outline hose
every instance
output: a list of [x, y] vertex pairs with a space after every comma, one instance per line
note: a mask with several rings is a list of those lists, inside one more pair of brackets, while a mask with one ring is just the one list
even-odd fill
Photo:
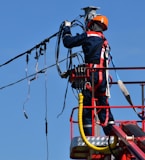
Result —
[[79, 104], [78, 117], [79, 129], [81, 136], [83, 140], [86, 144], [88, 147], [92, 149], [100, 152], [101, 153], [110, 153], [110, 147], [112, 148], [112, 149], [116, 147], [117, 141], [118, 140], [116, 136], [114, 136], [114, 142], [111, 144], [109, 145], [111, 146], [99, 147], [95, 146], [88, 141], [86, 137], [84, 132], [82, 119], [83, 109], [83, 97], [82, 93], [79, 93], [78, 98], [79, 96]]

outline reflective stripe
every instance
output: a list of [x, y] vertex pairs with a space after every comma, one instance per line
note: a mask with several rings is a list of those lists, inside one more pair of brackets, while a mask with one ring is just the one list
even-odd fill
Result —
[[103, 33], [99, 32], [91, 31], [87, 31], [87, 35], [88, 37], [93, 36], [99, 37], [103, 39], [104, 39], [104, 37]]
[[100, 35], [96, 34], [87, 34], [87, 37], [94, 36], [102, 38]]
[[92, 127], [92, 124], [87, 124], [82, 126], [85, 128], [90, 127]]
[[104, 59], [105, 48], [103, 46], [102, 48], [101, 55], [101, 59]]

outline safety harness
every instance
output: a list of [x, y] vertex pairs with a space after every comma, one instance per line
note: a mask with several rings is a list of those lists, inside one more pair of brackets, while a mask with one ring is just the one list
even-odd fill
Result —
[[[109, 60], [108, 59], [109, 47], [108, 42], [105, 38], [103, 34], [100, 32], [88, 31], [87, 34], [88, 38], [90, 36], [94, 36], [99, 37], [103, 39], [103, 44], [101, 44], [102, 48], [100, 57], [99, 62], [100, 63], [87, 63], [79, 65], [70, 71], [69, 75], [69, 80], [72, 84], [72, 87], [79, 90], [83, 90], [86, 89], [90, 91], [95, 93], [95, 97], [98, 96], [108, 96], [110, 92], [99, 93], [95, 92], [101, 84], [103, 80], [103, 73], [106, 72], [106, 76], [107, 84], [109, 84], [108, 79], [109, 77], [108, 70], [104, 70], [105, 67], [108, 67]], [[90, 82], [90, 78], [93, 73], [94, 72], [98, 72], [98, 83], [93, 86]], [[104, 123], [99, 123], [99, 122], [97, 123], [103, 126], [106, 126], [108, 122], [109, 114], [109, 110], [107, 107], [106, 112], [106, 118]], [[97, 50], [100, 46], [96, 48], [92, 52], [90, 56], [93, 57]], [[95, 111], [96, 116], [97, 114], [100, 110], [100, 109], [97, 111]], [[107, 85], [107, 89], [105, 90], [109, 90], [109, 85]]]
[[[99, 77], [97, 85], [96, 83], [94, 87], [94, 92], [95, 92], [102, 82], [103, 80], [103, 74], [104, 70], [103, 69], [104, 67], [108, 67], [108, 56], [109, 46], [108, 42], [104, 36], [103, 33], [99, 32], [89, 31], [87, 33], [88, 38], [90, 36], [94, 36], [102, 38], [103, 40], [102, 48], [99, 62], [98, 64], [94, 63], [90, 63], [86, 64], [87, 69], [88, 68], [90, 68], [94, 69], [95, 72], [95, 69], [98, 69], [98, 77]], [[86, 83], [85, 86], [85, 88], [90, 89], [88, 90], [92, 91], [92, 85], [91, 87], [90, 83]], [[91, 56], [93, 57], [93, 56], [97, 50], [98, 48], [98, 47], [92, 52]], [[106, 80], [107, 80], [109, 75], [108, 74], [107, 72], [109, 71], [106, 71]], [[103, 95], [106, 94], [105, 92]]]
[[[87, 63], [79, 65], [70, 71], [69, 76], [70, 74], [69, 80], [72, 84], [72, 87], [76, 89], [87, 89], [91, 91], [92, 93], [92, 87], [89, 81], [90, 75], [91, 77], [92, 72], [98, 72], [99, 79], [97, 84], [95, 84], [94, 89], [95, 92], [98, 87], [99, 87], [103, 80], [103, 72], [105, 72], [105, 70], [103, 68], [108, 66], [108, 54], [107, 50], [109, 50], [109, 47], [108, 42], [104, 36], [101, 32], [88, 31], [87, 34], [88, 38], [90, 36], [94, 36], [99, 37], [103, 39], [103, 44], [101, 44], [102, 48], [100, 58], [97, 63], [93, 62], [94, 63]], [[93, 57], [97, 50], [100, 46], [99, 46], [93, 50], [90, 56], [91, 57]], [[106, 76], [106, 80], [107, 80], [109, 76], [107, 73]], [[106, 73], [108, 72], [106, 69]], [[105, 92], [103, 95], [106, 94]]]

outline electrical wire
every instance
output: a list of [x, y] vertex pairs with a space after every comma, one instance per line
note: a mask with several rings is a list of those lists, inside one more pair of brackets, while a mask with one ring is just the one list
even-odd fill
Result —
[[45, 49], [45, 53], [46, 51], [46, 43], [43, 44], [44, 48], [43, 50], [42, 46], [40, 46], [39, 50], [39, 54], [38, 52], [38, 48], [36, 48], [36, 50], [35, 54], [36, 54], [34, 58], [36, 59], [35, 69], [36, 73], [35, 76], [30, 79], [29, 77], [28, 79], [28, 68], [29, 58], [29, 54], [26, 55], [26, 66], [25, 71], [27, 79], [28, 91], [26, 99], [23, 104], [23, 112], [26, 119], [28, 119], [28, 116], [25, 110], [25, 106], [28, 101], [29, 101], [30, 97], [30, 87], [31, 81], [36, 80], [38, 77], [38, 69], [39, 63], [38, 62], [41, 55], [43, 55], [42, 51]]
[[[61, 24], [59, 28], [59, 34], [57, 35], [56, 50], [55, 54], [56, 60], [56, 65], [59, 76], [62, 78], [66, 75], [64, 74], [67, 74], [67, 71], [72, 70], [73, 63], [72, 62], [72, 58], [76, 56], [77, 56], [78, 61], [79, 61], [78, 54], [74, 53], [73, 55], [72, 53], [72, 49], [68, 49], [67, 57], [66, 66], [66, 72], [62, 72], [62, 70], [59, 63], [60, 51], [60, 44], [62, 39], [62, 35], [64, 27], [64, 22], [62, 23]], [[57, 115], [57, 118], [59, 118], [60, 114], [61, 116], [65, 108], [66, 103], [67, 91], [68, 93], [69, 79], [67, 82], [67, 86], [65, 91], [64, 100], [62, 111]], [[73, 20], [71, 23], [73, 28], [73, 26], [80, 26], [83, 30], [84, 28], [81, 22], [77, 20]], [[76, 23], [77, 22], [79, 23]], [[71, 58], [68, 58], [69, 57]]]
[[12, 58], [2, 64], [0, 64], [0, 67], [2, 67], [8, 64], [21, 57], [27, 54], [31, 54], [32, 51], [39, 48], [43, 45], [44, 45], [48, 42], [51, 41], [49, 40], [57, 36], [58, 33], [59, 35], [59, 32], [57, 32], [55, 33], [49, 37], [45, 39], [30, 49]]
[[[29, 79], [30, 78], [27, 78], [27, 81], [28, 91], [26, 99], [23, 104], [23, 112], [26, 119], [28, 119], [28, 116], [25, 110], [25, 104], [29, 101], [30, 97], [30, 83], [31, 83]], [[27, 53], [26, 58], [26, 68], [25, 69], [26, 77], [28, 77], [28, 66], [29, 59], [29, 55]]]
[[[37, 75], [35, 74], [41, 74], [45, 72], [46, 70], [55, 66], [56, 66], [56, 63], [53, 64], [42, 69], [37, 72], [34, 73], [29, 75], [26, 77], [25, 77], [13, 82], [1, 87], [0, 86], [0, 90], [4, 89], [17, 84], [27, 79], [28, 78], [35, 76]], [[67, 58], [65, 58], [61, 60], [58, 62], [61, 63], [67, 60]], [[68, 58], [70, 58], [69, 56]]]
[[[48, 160], [49, 156], [48, 140], [48, 117], [47, 119], [48, 111], [48, 95], [47, 82], [48, 80], [47, 75], [47, 71], [46, 69], [44, 73], [45, 75], [45, 127], [46, 141], [46, 154], [47, 152], [46, 156], [46, 160]], [[47, 65], [46, 58], [46, 44], [44, 47], [44, 69]]]
[[[10, 59], [2, 64], [0, 64], [0, 67], [2, 67], [6, 65], [19, 58], [27, 54], [31, 54], [32, 51], [38, 48], [44, 44], [50, 41], [50, 39], [51, 39], [55, 37], [60, 34], [59, 31], [55, 33], [42, 41], [34, 46], [28, 50]], [[73, 20], [72, 23], [76, 21], [81, 24], [76, 24], [78, 25], [82, 28], [84, 28], [82, 23], [81, 22], [77, 20], [77, 18]], [[80, 15], [79, 14], [79, 18], [82, 18], [84, 16]]]
[[67, 93], [68, 93], [69, 79], [67, 82], [67, 86], [65, 91], [64, 100], [63, 107], [61, 111], [57, 116], [58, 119], [62, 114], [65, 108], [66, 102]]
[[[60, 66], [59, 60], [60, 54], [60, 44], [62, 39], [62, 35], [64, 27], [64, 22], [62, 23], [61, 24], [59, 28], [59, 34], [57, 35], [56, 50], [55, 54], [56, 60], [56, 65], [58, 73], [61, 78], [67, 77], [67, 72], [70, 70], [72, 70], [73, 64], [72, 59], [73, 57], [77, 57], [79, 63], [80, 63], [78, 53], [82, 59], [83, 59], [81, 54], [79, 54], [83, 51], [75, 53], [72, 54], [72, 49], [68, 49], [67, 57], [66, 66], [66, 72], [62, 72], [62, 70]], [[66, 103], [66, 99], [68, 90], [69, 83], [69, 79], [68, 78], [67, 84], [66, 91], [65, 89], [64, 101], [62, 111], [57, 115], [57, 119], [60, 115], [62, 115], [63, 112], [65, 108]], [[84, 30], [85, 30], [85, 28], [81, 22], [78, 20], [76, 19], [71, 22], [72, 26], [70, 27], [79, 26]], [[68, 61], [69, 59], [69, 63]]]
[[64, 23], [64, 22], [60, 25], [59, 30], [59, 32], [57, 36], [56, 46], [56, 50], [55, 54], [56, 58], [56, 65], [58, 72], [61, 78], [61, 76], [62, 72], [59, 65], [59, 58], [60, 48], [60, 44], [63, 31]]
[[[59, 63], [60, 51], [60, 44], [62, 40], [62, 36], [65, 25], [64, 24], [66, 23], [62, 22], [59, 28], [59, 31], [57, 35], [56, 48], [55, 55], [56, 61], [56, 65], [59, 76], [62, 77], [64, 72], [63, 73]], [[73, 27], [77, 26], [81, 27], [84, 32], [85, 28], [81, 22], [77, 19], [74, 19], [71, 23], [71, 27]], [[72, 50], [72, 49], [68, 49], [68, 54], [69, 52], [71, 56]], [[68, 67], [69, 66], [68, 68], [66, 68], [67, 71], [69, 68], [70, 67], [71, 67], [69, 63]], [[79, 16], [80, 19], [82, 16]], [[71, 58], [70, 61], [71, 63]]]

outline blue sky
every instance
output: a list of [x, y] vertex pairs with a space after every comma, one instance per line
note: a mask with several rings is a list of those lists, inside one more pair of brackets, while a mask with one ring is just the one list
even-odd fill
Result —
[[[81, 8], [89, 6], [99, 6], [101, 9], [97, 12], [107, 16], [109, 20], [109, 29], [105, 33], [106, 37], [111, 45], [113, 58], [116, 66], [121, 67], [134, 67], [145, 66], [145, 49], [144, 45], [145, 39], [145, 27], [144, 12], [145, 0], [136, 0], [116, 0], [79, 0], [71, 1], [63, 0], [59, 1], [55, 0], [51, 1], [41, 0], [27, 0], [23, 1], [13, 0], [14, 1], [5, 0], [0, 3], [0, 37], [1, 41], [0, 48], [0, 64], [2, 64], [8, 60], [28, 50], [46, 38], [58, 32], [60, 24], [65, 20], [71, 21], [79, 15], [84, 13]], [[62, 115], [57, 119], [57, 115], [61, 112], [63, 104], [66, 85], [67, 81], [59, 77], [56, 67], [53, 67], [47, 70], [47, 76], [39, 75], [37, 80], [31, 82], [30, 87], [30, 98], [25, 105], [25, 108], [29, 118], [25, 119], [23, 112], [23, 104], [26, 99], [28, 90], [27, 79], [10, 87], [0, 90], [1, 103], [0, 110], [0, 124], [1, 128], [0, 137], [0, 149], [0, 159], [7, 160], [11, 159], [14, 160], [33, 160], [46, 160], [47, 153], [45, 129], [45, 113], [46, 108], [45, 97], [45, 78], [47, 77], [47, 91], [48, 131], [48, 156], [49, 160], [62, 160], [69, 159], [70, 136], [69, 119], [72, 108], [77, 106], [77, 101], [73, 95], [70, 86], [69, 88], [66, 103], [66, 107]], [[4, 86], [25, 77], [26, 61], [24, 56], [0, 68], [1, 79], [0, 80], [0, 87]], [[145, 77], [144, 70], [140, 71], [117, 71], [123, 81], [136, 81], [134, 80], [144, 81]], [[128, 105], [128, 104], [120, 91], [118, 85], [111, 86], [111, 94], [110, 105]], [[131, 95], [134, 105], [141, 105], [141, 86], [139, 85], [126, 85]], [[54, 38], [47, 44], [47, 64], [48, 66], [55, 63], [55, 54], [56, 38]], [[115, 118], [124, 120], [129, 119], [136, 119], [137, 117], [133, 111], [131, 109], [127, 110], [113, 110]], [[34, 60], [35, 52], [30, 57], [30, 62], [28, 68], [28, 74], [35, 73], [35, 69], [36, 61]], [[61, 54], [64, 59], [66, 56], [67, 50], [61, 45]], [[43, 58], [39, 63], [39, 69], [44, 67]], [[117, 81], [114, 72], [112, 72], [113, 80]]]

